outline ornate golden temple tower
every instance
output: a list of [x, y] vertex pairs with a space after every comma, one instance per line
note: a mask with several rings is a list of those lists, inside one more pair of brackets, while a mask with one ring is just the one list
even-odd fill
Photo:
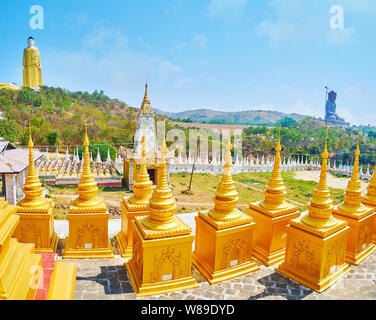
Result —
[[327, 144], [328, 130], [326, 136], [325, 148], [322, 154], [322, 162], [320, 180], [314, 191], [313, 196], [308, 206], [308, 212], [303, 213], [299, 218], [292, 219], [287, 228], [287, 239], [285, 261], [275, 270], [313, 290], [320, 293], [324, 291], [350, 271], [350, 267], [345, 261], [345, 257], [348, 233], [350, 229], [345, 221], [334, 218], [332, 214], [333, 210], [333, 205], [327, 183], [327, 161], [328, 157]]
[[290, 204], [285, 201], [285, 197], [287, 193], [283, 181], [280, 170], [280, 153], [281, 149], [280, 140], [280, 128], [279, 130], [279, 136], [276, 148], [276, 153], [274, 166], [271, 179], [270, 179], [265, 191], [265, 199], [261, 201], [250, 203], [247, 212], [253, 219], [256, 224], [254, 235], [254, 242], [253, 244], [254, 256], [268, 266], [278, 263], [283, 261], [285, 256], [286, 238], [286, 227], [291, 219], [299, 217], [300, 213], [295, 205]]
[[34, 46], [34, 40], [31, 36], [28, 39], [28, 47], [24, 49], [23, 58], [23, 86], [26, 87], [35, 88], [43, 85], [42, 78], [41, 66], [41, 62], [40, 55], [38, 47]]
[[234, 182], [231, 175], [231, 144], [229, 136], [226, 148], [226, 156], [224, 170], [222, 177], [217, 189], [214, 200], [214, 208], [209, 211], [201, 211], [196, 218], [196, 233], [195, 250], [193, 254], [193, 264], [208, 281], [212, 284], [237, 277], [260, 269], [252, 259], [252, 251], [253, 235], [255, 224], [250, 216], [246, 215], [236, 208], [239, 198]]
[[53, 211], [55, 204], [53, 200], [44, 198], [42, 195], [43, 190], [35, 166], [33, 151], [33, 142], [29, 128], [29, 141], [28, 145], [29, 149], [29, 163], [28, 172], [23, 190], [25, 196], [17, 205], [17, 213], [20, 217], [20, 221], [14, 234], [20, 243], [35, 243], [35, 249], [40, 252], [56, 252], [59, 238], [54, 231], [54, 218]]
[[174, 214], [176, 210], [176, 203], [169, 186], [167, 178], [166, 157], [167, 149], [164, 137], [162, 147], [162, 154], [159, 173], [158, 183], [152, 194], [148, 204], [150, 214], [145, 216], [136, 216], [133, 224], [133, 253], [132, 258], [125, 264], [132, 284], [137, 296], [153, 295], [168, 292], [193, 288], [198, 287], [197, 283], [194, 279], [191, 274], [192, 243], [194, 239], [191, 229]]
[[346, 220], [350, 228], [347, 244], [346, 261], [357, 266], [368, 257], [376, 250], [376, 246], [372, 241], [372, 235], [375, 213], [376, 208], [369, 207], [361, 203], [361, 197], [362, 193], [361, 182], [359, 179], [359, 157], [360, 153], [359, 146], [359, 134], [357, 148], [355, 152], [355, 158], [352, 177], [349, 181], [344, 196], [344, 201], [335, 207], [333, 214], [338, 219]]
[[139, 170], [133, 188], [134, 195], [131, 198], [123, 197], [121, 201], [121, 209], [122, 213], [121, 220], [121, 231], [116, 236], [122, 257], [127, 258], [131, 258], [132, 256], [133, 232], [132, 223], [135, 219], [135, 217], [149, 214], [149, 202], [153, 189], [153, 184], [149, 177], [146, 167], [146, 149], [145, 147], [146, 143], [144, 135], [142, 138], [142, 157]]
[[109, 215], [106, 204], [103, 199], [97, 197], [98, 188], [92, 171], [90, 165], [89, 140], [87, 134], [87, 125], [85, 122], [85, 133], [84, 144], [85, 148], [84, 155], [84, 164], [82, 173], [78, 187], [78, 196], [71, 205], [67, 216], [69, 223], [69, 234], [65, 242], [65, 248], [63, 258], [77, 259], [78, 258], [110, 258], [114, 257], [108, 233], [108, 223]]
[[[370, 207], [372, 207], [376, 209], [376, 162], [375, 165], [373, 175], [368, 185], [367, 192], [361, 199], [362, 203]], [[376, 244], [376, 219], [374, 219], [373, 229], [372, 234], [372, 242]]]

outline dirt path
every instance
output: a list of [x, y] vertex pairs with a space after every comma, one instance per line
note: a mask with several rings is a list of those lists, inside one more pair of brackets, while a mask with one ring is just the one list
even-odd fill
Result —
[[[308, 181], [312, 181], [319, 182], [320, 175], [320, 171], [296, 171], [294, 174], [294, 178], [297, 179]], [[329, 187], [335, 188], [338, 189], [346, 189], [348, 181], [349, 181], [350, 177], [346, 178], [338, 178], [329, 173], [328, 172], [327, 182]], [[361, 181], [361, 185], [363, 190], [363, 192], [365, 192], [367, 188], [367, 183], [363, 181]]]

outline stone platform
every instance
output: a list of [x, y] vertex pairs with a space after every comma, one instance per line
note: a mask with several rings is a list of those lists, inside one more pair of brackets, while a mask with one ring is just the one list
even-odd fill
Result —
[[[125, 259], [121, 258], [114, 236], [120, 229], [120, 219], [111, 219], [109, 223], [109, 232], [115, 253], [115, 259], [83, 260], [79, 259], [71, 260], [65, 259], [64, 261], [74, 262], [77, 266], [77, 273], [75, 299], [80, 300], [118, 300], [151, 299], [164, 300], [179, 299], [206, 300], [217, 299], [222, 300], [227, 299], [254, 300], [258, 299], [265, 300], [299, 300], [303, 299], [316, 300], [351, 299], [361, 300], [366, 299], [372, 300], [376, 299], [376, 253], [372, 255], [359, 266], [353, 266], [349, 274], [322, 294], [318, 294], [278, 273], [274, 269], [277, 265], [268, 268], [258, 261], [256, 262], [261, 267], [259, 271], [234, 279], [210, 286], [196, 270], [192, 268], [193, 276], [199, 283], [199, 288], [154, 296], [144, 297], [136, 297], [131, 285], [124, 263]], [[65, 221], [55, 221], [55, 231], [64, 239], [65, 227]], [[177, 215], [193, 228], [195, 213]], [[61, 261], [61, 249], [65, 241], [60, 239], [58, 253]]]

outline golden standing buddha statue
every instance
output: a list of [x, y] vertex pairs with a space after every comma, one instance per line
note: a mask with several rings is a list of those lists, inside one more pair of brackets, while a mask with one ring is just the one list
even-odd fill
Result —
[[87, 133], [87, 125], [85, 121], [84, 154], [84, 161], [82, 174], [78, 186], [78, 196], [71, 205], [67, 216], [69, 223], [69, 234], [66, 240], [64, 254], [63, 258], [69, 258], [73, 259], [80, 258], [113, 258], [112, 248], [108, 234], [108, 223], [109, 215], [105, 201], [97, 196], [98, 188], [90, 165], [89, 141]]
[[346, 261], [357, 266], [368, 257], [376, 250], [376, 246], [372, 241], [372, 235], [375, 213], [376, 208], [364, 205], [361, 201], [362, 189], [359, 177], [359, 157], [360, 153], [359, 144], [359, 133], [358, 135], [358, 142], [356, 150], [352, 176], [348, 183], [346, 190], [345, 189], [344, 201], [335, 207], [333, 214], [336, 218], [346, 220], [350, 227], [349, 238], [348, 236], [346, 255]]
[[333, 210], [333, 204], [330, 195], [330, 191], [327, 184], [327, 161], [328, 157], [327, 144], [328, 131], [327, 129], [325, 146], [322, 156], [322, 161], [320, 179], [318, 184], [314, 191], [313, 196], [308, 206], [308, 212], [303, 213], [300, 217], [291, 220], [287, 228], [287, 236], [285, 261], [275, 269], [277, 271], [307, 287], [320, 293], [324, 291], [344, 276], [350, 271], [350, 267], [345, 261], [345, 256], [348, 233], [350, 229], [345, 221], [334, 218], [332, 214]]
[[195, 219], [196, 221], [196, 233], [195, 250], [193, 254], [193, 264], [208, 281], [211, 285], [212, 284], [227, 280], [252, 272], [259, 270], [259, 268], [253, 260], [252, 255], [253, 232], [255, 225], [251, 217], [236, 208], [239, 198], [231, 173], [231, 144], [229, 135], [226, 147], [226, 155], [225, 159], [224, 172], [214, 197], [214, 208], [209, 211], [200, 211]]
[[167, 150], [165, 138], [163, 138], [160, 168], [158, 172], [159, 176], [157, 185], [153, 192], [148, 204], [149, 215], [143, 216], [136, 216], [132, 223], [133, 227], [133, 251], [132, 258], [125, 264], [133, 287], [137, 296], [141, 296], [152, 295], [198, 287], [197, 283], [191, 275], [192, 245], [194, 237], [190, 228], [174, 214], [176, 209], [176, 203], [168, 183], [166, 157]]
[[59, 238], [54, 231], [54, 218], [53, 211], [55, 204], [52, 199], [47, 199], [42, 196], [43, 189], [38, 175], [36, 169], [34, 159], [33, 148], [34, 144], [32, 140], [31, 133], [29, 127], [29, 140], [28, 144], [29, 152], [29, 163], [28, 172], [23, 189], [25, 197], [17, 203], [17, 213], [21, 218], [14, 235], [21, 243], [35, 243], [35, 249], [40, 252], [56, 252]]
[[265, 191], [265, 199], [261, 201], [250, 203], [247, 212], [254, 220], [256, 224], [254, 235], [254, 245], [253, 243], [254, 256], [268, 266], [284, 261], [286, 242], [286, 227], [290, 220], [298, 217], [300, 213], [295, 205], [287, 203], [285, 199], [287, 192], [280, 171], [280, 153], [281, 149], [280, 140], [280, 126], [278, 141], [276, 147], [276, 152], [274, 166], [271, 179], [270, 179]]
[[133, 233], [132, 224], [136, 216], [149, 214], [149, 200], [153, 191], [153, 184], [149, 177], [146, 166], [146, 147], [145, 135], [142, 138], [142, 156], [139, 170], [133, 188], [134, 195], [131, 198], [123, 197], [121, 201], [121, 210], [122, 214], [121, 221], [121, 231], [116, 236], [121, 254], [123, 258], [131, 258], [132, 256]]
[[41, 66], [41, 62], [40, 55], [38, 47], [34, 46], [35, 41], [33, 37], [28, 37], [28, 47], [24, 49], [23, 58], [23, 86], [26, 87], [35, 88], [43, 85], [42, 78]]

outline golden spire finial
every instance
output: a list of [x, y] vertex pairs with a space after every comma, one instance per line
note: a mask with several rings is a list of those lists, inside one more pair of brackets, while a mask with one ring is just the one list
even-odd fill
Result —
[[[235, 184], [232, 178], [231, 171], [232, 162], [231, 151], [232, 147], [231, 143], [231, 133], [227, 139], [226, 152], [224, 170], [221, 180], [215, 193], [214, 202], [214, 207], [209, 213], [209, 215], [212, 219], [222, 221], [228, 221], [235, 220], [241, 217], [241, 213], [236, 207], [239, 200], [238, 193], [235, 188]], [[231, 127], [230, 129], [230, 134], [231, 132]]]
[[150, 229], [155, 230], [171, 230], [177, 227], [179, 224], [175, 218], [174, 214], [177, 206], [168, 182], [166, 158], [167, 148], [166, 144], [165, 133], [163, 133], [163, 140], [161, 148], [161, 159], [158, 170], [158, 181], [156, 186], [149, 201], [149, 205], [150, 215], [142, 222], [144, 226]]
[[143, 102], [149, 104], [150, 102], [149, 98], [148, 97], [148, 85], [146, 81], [145, 88], [145, 92]]
[[287, 193], [286, 188], [283, 181], [280, 169], [281, 163], [280, 155], [281, 147], [280, 140], [281, 124], [279, 127], [278, 140], [275, 148], [276, 152], [273, 170], [272, 175], [264, 192], [265, 198], [260, 204], [260, 206], [266, 209], [271, 210], [281, 210], [289, 206], [285, 199]]
[[105, 206], [104, 201], [96, 196], [98, 189], [91, 167], [89, 148], [89, 141], [87, 133], [87, 124], [86, 119], [84, 123], [85, 127], [84, 146], [83, 165], [83, 169], [82, 174], [80, 180], [78, 184], [78, 192], [79, 196], [73, 201], [74, 206], [81, 207], [90, 207]]
[[17, 205], [21, 207], [41, 207], [46, 205], [50, 202], [42, 196], [43, 189], [38, 175], [35, 166], [33, 150], [34, 144], [32, 140], [30, 123], [29, 126], [29, 140], [28, 144], [29, 152], [29, 163], [28, 172], [23, 189], [25, 196]]
[[308, 215], [304, 216], [302, 219], [303, 222], [311, 226], [318, 228], [327, 228], [331, 227], [336, 224], [334, 219], [332, 215], [333, 207], [332, 198], [331, 200], [330, 191], [327, 184], [327, 166], [328, 152], [327, 148], [328, 134], [328, 127], [326, 130], [325, 146], [322, 155], [322, 163], [321, 168], [320, 179], [318, 184], [313, 193], [312, 198], [308, 206]]
[[355, 151], [355, 157], [352, 176], [347, 185], [344, 196], [344, 202], [339, 205], [339, 210], [349, 211], [354, 214], [366, 212], [367, 208], [362, 205], [361, 201], [362, 191], [361, 182], [359, 178], [359, 163], [360, 147], [359, 149], [360, 141], [360, 132], [359, 130], [358, 137], [357, 147]]
[[151, 180], [147, 171], [146, 160], [146, 140], [144, 135], [141, 140], [142, 148], [142, 156], [140, 168], [138, 173], [136, 177], [136, 180], [133, 187], [134, 196], [129, 199], [129, 202], [133, 204], [147, 205], [152, 193], [153, 189], [153, 184]]

